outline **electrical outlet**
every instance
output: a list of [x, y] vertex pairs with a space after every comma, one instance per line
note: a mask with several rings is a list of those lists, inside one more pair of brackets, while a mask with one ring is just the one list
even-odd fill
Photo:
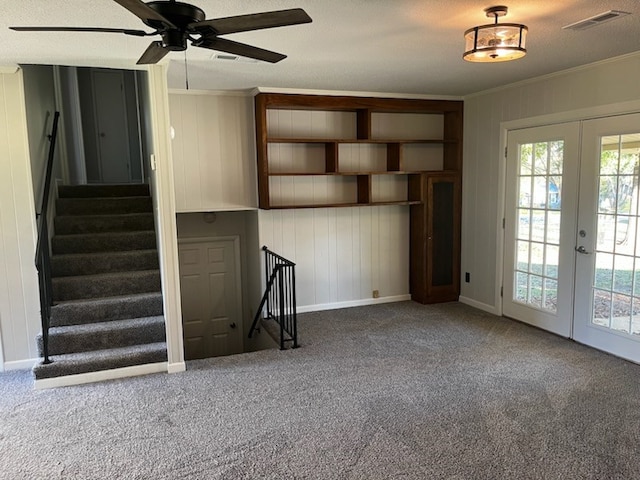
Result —
[[469, 272], [465, 272], [465, 281], [466, 283], [470, 283], [470, 274]]
[[372, 295], [373, 298], [379, 298], [379, 291], [377, 290], [373, 290]]

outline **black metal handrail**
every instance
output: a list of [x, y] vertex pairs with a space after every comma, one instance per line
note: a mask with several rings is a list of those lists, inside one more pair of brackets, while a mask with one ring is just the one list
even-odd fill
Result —
[[42, 194], [40, 213], [36, 212], [38, 237], [37, 238], [35, 263], [38, 273], [40, 297], [42, 334], [43, 364], [51, 363], [49, 356], [48, 341], [51, 311], [53, 303], [53, 294], [49, 238], [48, 217], [49, 200], [55, 147], [60, 113], [55, 111], [51, 133], [48, 138], [50, 142]]
[[295, 288], [295, 263], [271, 251], [264, 245], [262, 249], [265, 253], [265, 267], [266, 285], [264, 293], [254, 319], [248, 336], [251, 338], [265, 309], [264, 319], [273, 319], [279, 324], [279, 337], [280, 349], [285, 349], [285, 343], [291, 343], [293, 348], [298, 348], [296, 295]]

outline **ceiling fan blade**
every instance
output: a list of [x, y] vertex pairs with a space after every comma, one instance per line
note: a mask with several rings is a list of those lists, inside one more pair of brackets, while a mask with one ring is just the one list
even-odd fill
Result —
[[206, 20], [189, 24], [187, 28], [196, 31], [213, 29], [216, 35], [221, 35], [240, 32], [285, 26], [312, 22], [312, 20], [304, 10], [300, 8], [291, 9], [236, 16]]
[[172, 28], [177, 28], [174, 24], [162, 15], [140, 0], [113, 0], [141, 19], [142, 21], [156, 29], [161, 29], [165, 27]]
[[54, 32], [93, 32], [116, 33], [122, 33], [127, 35], [140, 36], [152, 35], [142, 30], [123, 29], [92, 27], [8, 27], [12, 30], [17, 31], [31, 31]]
[[161, 41], [153, 41], [145, 51], [137, 62], [138, 65], [147, 64], [155, 64], [161, 60], [169, 51], [163, 47]]
[[264, 61], [272, 63], [276, 63], [286, 58], [286, 55], [245, 44], [213, 36], [214, 37], [206, 37], [201, 41], [194, 44], [196, 46], [224, 52]]

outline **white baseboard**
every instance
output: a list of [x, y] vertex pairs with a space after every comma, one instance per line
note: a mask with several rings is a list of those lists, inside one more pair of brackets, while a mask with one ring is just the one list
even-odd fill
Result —
[[91, 372], [80, 374], [37, 380], [34, 383], [34, 389], [38, 390], [52, 388], [70, 386], [96, 382], [137, 376], [155, 373], [167, 372], [168, 368], [167, 361], [149, 364], [132, 366], [102, 371], [96, 372]]
[[337, 309], [378, 304], [398, 302], [411, 300], [411, 294], [407, 294], [405, 295], [400, 295], [377, 298], [372, 298], [332, 303], [301, 306], [297, 307], [297, 313], [303, 313]]
[[459, 302], [470, 306], [494, 315], [501, 316], [501, 314], [498, 308], [494, 306], [483, 303], [466, 297], [460, 296], [459, 298]]
[[171, 374], [174, 373], [178, 373], [186, 371], [186, 364], [183, 360], [183, 362], [169, 363], [167, 366], [167, 372]]
[[32, 367], [41, 359], [35, 358], [31, 359], [28, 359], [16, 361], [9, 361], [4, 363], [2, 370], [4, 371], [32, 369]]

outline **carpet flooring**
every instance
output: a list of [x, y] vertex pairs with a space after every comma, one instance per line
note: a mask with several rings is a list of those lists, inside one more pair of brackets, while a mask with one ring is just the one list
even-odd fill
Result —
[[51, 390], [33, 391], [30, 372], [0, 373], [0, 479], [342, 479], [640, 479], [640, 366], [509, 320], [492, 316], [458, 303], [428, 306], [404, 302], [299, 315], [300, 349], [287, 351], [271, 350], [189, 362], [185, 374], [161, 374]]

